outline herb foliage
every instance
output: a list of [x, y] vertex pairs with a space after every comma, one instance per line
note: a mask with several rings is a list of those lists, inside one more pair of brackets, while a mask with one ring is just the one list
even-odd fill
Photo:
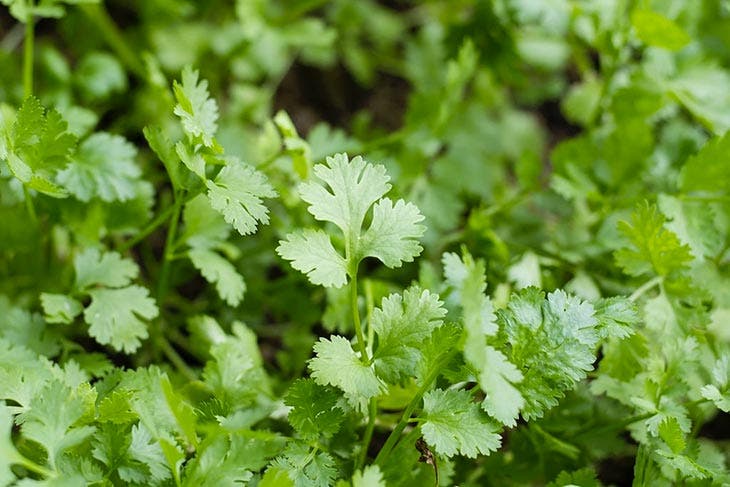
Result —
[[202, 2], [65, 0], [2, 0], [0, 46], [0, 431], [0, 485], [318, 486], [453, 485], [728, 485], [730, 388], [730, 41], [730, 13], [726, 2], [520, 0], [400, 2], [397, 9], [375, 0]]

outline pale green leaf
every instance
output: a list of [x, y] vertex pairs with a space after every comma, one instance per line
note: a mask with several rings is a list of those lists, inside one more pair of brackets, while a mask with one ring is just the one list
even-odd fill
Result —
[[208, 282], [215, 284], [218, 295], [229, 305], [235, 307], [239, 305], [246, 289], [245, 283], [242, 276], [237, 272], [235, 268], [230, 262], [214, 251], [203, 248], [193, 248], [188, 251], [188, 255], [194, 265]]
[[232, 160], [223, 168], [213, 181], [207, 179], [206, 184], [211, 205], [214, 209], [223, 215], [225, 221], [232, 225], [241, 235], [247, 235], [255, 232], [259, 223], [267, 224], [269, 220], [267, 207], [263, 205], [263, 198], [275, 198], [276, 193], [263, 174], [247, 164]]
[[373, 359], [377, 375], [389, 383], [399, 382], [415, 374], [416, 368], [421, 357], [420, 346], [433, 330], [441, 325], [446, 312], [438, 296], [415, 286], [404, 291], [402, 295], [393, 294], [383, 299], [380, 308], [375, 308], [372, 313], [372, 325], [378, 336], [378, 345], [373, 355]]
[[364, 364], [354, 351], [349, 341], [344, 337], [333, 335], [330, 339], [322, 338], [314, 345], [315, 357], [310, 360], [309, 365], [311, 375], [318, 384], [335, 386], [343, 391], [353, 401], [366, 400], [385, 392], [385, 385], [376, 375], [372, 367]]
[[309, 211], [317, 220], [332, 222], [340, 228], [346, 236], [357, 235], [361, 228], [368, 209], [390, 189], [389, 179], [382, 165], [373, 166], [358, 156], [348, 161], [347, 154], [338, 154], [326, 158], [326, 164], [317, 164], [314, 168], [314, 173], [326, 186], [316, 182], [306, 182], [301, 184], [299, 190], [302, 199], [309, 204]]
[[619, 230], [630, 240], [630, 245], [620, 249], [614, 253], [617, 264], [627, 273], [634, 276], [655, 274], [659, 276], [666, 276], [670, 273], [683, 270], [692, 259], [689, 247], [682, 244], [674, 233], [665, 227], [666, 220], [654, 205], [641, 204], [632, 214], [630, 223], [623, 221], [619, 222]]
[[386, 484], [383, 478], [383, 475], [378, 466], [373, 464], [366, 467], [361, 471], [359, 470], [355, 472], [352, 478], [352, 487], [386, 487]]
[[55, 323], [70, 324], [83, 310], [83, 306], [75, 299], [69, 296], [59, 294], [41, 293], [40, 297], [42, 306], [45, 314], [45, 320], [49, 323]]
[[340, 287], [347, 283], [347, 269], [345, 259], [335, 250], [328, 235], [324, 231], [308, 229], [287, 235], [287, 239], [280, 241], [276, 251], [283, 258], [290, 261], [293, 268], [304, 273], [312, 283], [329, 287]]
[[129, 142], [124, 137], [103, 132], [99, 132], [92, 135], [81, 143], [71, 162], [58, 176], [58, 182], [81, 201], [87, 202], [95, 197], [107, 202], [131, 200], [136, 196], [136, 182], [142, 172], [134, 161], [137, 152], [135, 146]]
[[147, 338], [148, 334], [147, 327], [144, 320], [149, 320], [156, 317], [159, 312], [154, 300], [148, 296], [148, 289], [135, 285], [118, 289], [94, 289], [88, 292], [92, 301], [84, 313], [85, 321], [90, 325], [89, 334], [101, 344], [110, 345], [116, 350], [132, 354], [141, 344], [141, 339]]
[[636, 8], [632, 13], [631, 18], [631, 22], [639, 38], [647, 45], [664, 48], [669, 50], [676, 51], [688, 44], [691, 40], [688, 34], [675, 22], [659, 13], [649, 10]]
[[689, 157], [682, 168], [679, 178], [679, 186], [682, 191], [687, 192], [705, 191], [727, 193], [730, 189], [730, 172], [728, 168], [730, 149], [730, 131], [721, 137], [716, 137], [707, 142], [698, 153]]
[[487, 455], [501, 446], [501, 440], [496, 427], [481, 412], [477, 404], [472, 401], [470, 392], [462, 390], [446, 390], [436, 389], [425, 394], [423, 398], [424, 408], [424, 421], [421, 428], [425, 441], [439, 454], [449, 457], [459, 454], [473, 458], [480, 454]]
[[95, 285], [113, 287], [120, 287], [128, 285], [139, 274], [139, 268], [132, 260], [124, 258], [117, 252], [107, 252], [101, 253], [97, 248], [88, 248], [76, 255], [74, 262], [76, 281], [75, 287], [81, 291]]
[[218, 108], [217, 103], [209, 97], [208, 84], [206, 80], [199, 81], [199, 74], [197, 70], [193, 70], [189, 65], [182, 70], [182, 83], [174, 82], [173, 89], [177, 103], [173, 112], [181, 119], [185, 133], [194, 138], [200, 138], [206, 147], [213, 147], [215, 134], [217, 130]]
[[515, 385], [522, 381], [523, 375], [502, 353], [490, 346], [485, 346], [484, 351], [484, 356], [481, 369], [478, 376], [479, 384], [486, 395], [481, 407], [491, 416], [506, 426], [514, 427], [520, 411], [525, 404], [524, 398]]
[[368, 256], [380, 259], [388, 267], [398, 267], [404, 262], [412, 262], [414, 257], [418, 256], [423, 249], [417, 240], [425, 233], [425, 226], [418, 224], [425, 219], [417, 207], [411, 203], [406, 203], [402, 200], [398, 200], [395, 204], [388, 198], [383, 198], [374, 205], [372, 221], [368, 229], [363, 235], [358, 246], [360, 259]]

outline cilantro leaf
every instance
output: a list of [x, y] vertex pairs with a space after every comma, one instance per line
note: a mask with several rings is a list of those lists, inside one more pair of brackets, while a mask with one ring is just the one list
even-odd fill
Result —
[[308, 446], [297, 442], [291, 442], [287, 447], [280, 457], [275, 460], [273, 465], [287, 472], [289, 477], [294, 483], [294, 487], [328, 487], [334, 484], [334, 480], [337, 473], [333, 458], [329, 454], [321, 452], [312, 455]]
[[[587, 371], [592, 370], [595, 359], [595, 347], [601, 335], [600, 324], [596, 318], [594, 308], [588, 303], [559, 290], [549, 294], [546, 299], [541, 291], [534, 288], [527, 288], [511, 298], [507, 309], [498, 312], [499, 324], [504, 330], [510, 347], [506, 357], [523, 374], [523, 380], [516, 385], [526, 402], [521, 413], [527, 419], [542, 417], [544, 411], [557, 405], [557, 398], [563, 397], [564, 391], [574, 387], [575, 383], [585, 377]], [[502, 366], [507, 379], [518, 376], [511, 368]]]
[[26, 0], [2, 0], [2, 3], [9, 6], [10, 12], [15, 18], [24, 23], [32, 22], [34, 16], [42, 17], [57, 18], [62, 17], [65, 12], [64, 4], [70, 5], [88, 3], [98, 3], [100, 0], [43, 0], [37, 3]]
[[385, 487], [386, 485], [382, 473], [377, 465], [369, 465], [361, 471], [357, 471], [353, 474], [352, 481], [352, 487]]
[[317, 182], [305, 182], [300, 185], [299, 190], [302, 199], [309, 204], [309, 212], [318, 220], [331, 222], [338, 226], [347, 237], [351, 239], [357, 234], [362, 226], [365, 216], [370, 206], [390, 190], [391, 186], [384, 167], [381, 165], [373, 166], [358, 156], [349, 161], [346, 154], [337, 154], [326, 159], [326, 164], [317, 164], [314, 168], [314, 174], [327, 185], [330, 189]]
[[446, 312], [438, 296], [415, 286], [404, 291], [403, 295], [393, 294], [383, 299], [381, 307], [373, 309], [372, 318], [372, 325], [378, 336], [378, 345], [372, 356], [377, 374], [388, 383], [397, 383], [413, 375], [421, 358], [420, 345], [430, 335], [433, 330], [441, 325]]
[[682, 271], [692, 259], [689, 247], [681, 243], [675, 234], [665, 227], [666, 220], [662, 214], [658, 212], [656, 206], [646, 203], [639, 206], [632, 214], [630, 223], [623, 221], [619, 222], [619, 230], [630, 240], [631, 246], [622, 248], [614, 253], [617, 264], [627, 273], [634, 276], [649, 275], [653, 273], [659, 276], [666, 276], [673, 272]]
[[218, 108], [216, 101], [209, 97], [207, 80], [199, 80], [199, 72], [188, 66], [182, 70], [182, 84], [174, 80], [173, 89], [177, 104], [174, 109], [174, 114], [180, 117], [185, 131], [191, 138], [199, 138], [206, 147], [211, 147], [215, 145], [214, 137], [217, 130]]
[[57, 380], [53, 380], [32, 399], [27, 410], [18, 417], [24, 436], [35, 441], [44, 447], [48, 455], [48, 463], [54, 468], [62, 452], [80, 443], [93, 433], [95, 427], [89, 426], [77, 426], [76, 423], [93, 403], [95, 393], [87, 392], [90, 396], [85, 395], [83, 387], [75, 390]]
[[713, 402], [720, 409], [725, 412], [730, 412], [730, 354], [726, 353], [715, 362], [711, 372], [713, 382], [702, 387], [700, 391], [703, 397]]
[[316, 440], [319, 436], [330, 437], [338, 431], [344, 418], [344, 413], [338, 402], [341, 396], [332, 388], [320, 385], [311, 379], [298, 379], [289, 389], [284, 399], [286, 405], [292, 407], [288, 415], [289, 422], [305, 440]]
[[116, 350], [132, 354], [141, 344], [140, 340], [148, 337], [147, 327], [142, 319], [149, 320], [158, 316], [159, 311], [153, 299], [148, 296], [148, 289], [139, 286], [134, 285], [117, 289], [95, 289], [88, 292], [91, 297], [91, 303], [84, 312], [84, 317], [89, 326], [89, 333], [101, 344], [109, 344]]
[[687, 192], [703, 191], [712, 192], [730, 192], [730, 175], [727, 170], [728, 158], [727, 154], [730, 150], [730, 131], [721, 137], [714, 138], [707, 142], [698, 153], [689, 157], [682, 168], [679, 177], [679, 186], [682, 191]]
[[520, 410], [525, 406], [525, 399], [519, 390], [517, 384], [523, 380], [523, 375], [517, 367], [506, 358], [504, 354], [490, 346], [486, 346], [483, 353], [483, 357], [478, 378], [480, 386], [486, 395], [482, 403], [483, 409], [491, 416], [507, 426], [515, 426]]
[[420, 255], [422, 248], [418, 241], [425, 231], [425, 226], [417, 224], [425, 219], [417, 207], [411, 203], [406, 203], [402, 200], [398, 200], [394, 206], [390, 199], [384, 197], [374, 205], [372, 221], [367, 231], [363, 234], [359, 246], [359, 257], [363, 258], [368, 256], [378, 258], [388, 267], [398, 267], [404, 262], [412, 262], [414, 257]]
[[23, 458], [13, 444], [11, 435], [14, 424], [12, 415], [4, 401], [0, 401], [0, 485], [11, 485], [16, 479], [11, 468], [12, 464], [22, 463]]
[[262, 203], [262, 198], [274, 198], [277, 194], [264, 175], [250, 166], [241, 162], [234, 160], [228, 163], [220, 172], [213, 181], [207, 179], [206, 184], [211, 205], [215, 210], [222, 214], [226, 222], [232, 225], [242, 235], [254, 233], [259, 222], [265, 224], [269, 223], [268, 210]]
[[82, 201], [87, 202], [96, 196], [105, 202], [130, 200], [137, 196], [137, 189], [136, 182], [141, 174], [141, 171], [134, 161], [137, 152], [135, 146], [119, 135], [100, 132], [92, 135], [81, 143], [70, 164], [58, 174], [58, 181], [72, 194]]
[[312, 377], [319, 385], [332, 385], [342, 390], [349, 399], [355, 402], [365, 400], [385, 392], [385, 385], [376, 375], [372, 367], [364, 364], [352, 348], [351, 344], [346, 338], [336, 335], [332, 335], [329, 340], [322, 337], [314, 346], [315, 357], [310, 360], [309, 365]]
[[450, 457], [459, 454], [473, 458], [480, 454], [486, 455], [500, 447], [501, 440], [496, 427], [485, 418], [479, 409], [478, 405], [473, 402], [468, 391], [460, 390], [446, 390], [436, 389], [425, 394], [423, 398], [423, 410], [424, 416], [421, 430], [426, 441], [438, 454]]
[[203, 248], [193, 248], [188, 251], [188, 255], [194, 265], [208, 282], [215, 284], [219, 296], [229, 305], [235, 307], [239, 305], [242, 299], [246, 289], [245, 283], [242, 276], [238, 273], [233, 265], [217, 253], [211, 250]]
[[690, 42], [690, 36], [678, 25], [673, 21], [656, 12], [650, 10], [637, 8], [631, 13], [631, 22], [636, 31], [639, 38], [648, 45], [659, 47], [674, 51], [679, 50]]
[[328, 235], [322, 230], [305, 229], [305, 230], [287, 235], [286, 240], [280, 241], [276, 251], [283, 258], [290, 261], [293, 268], [304, 273], [313, 284], [339, 288], [347, 283], [347, 265], [345, 259], [335, 250]]
[[[322, 182], [313, 181], [302, 183], [299, 188], [301, 198], [309, 204], [309, 212], [318, 220], [334, 223], [344, 233], [345, 251], [344, 259], [334, 248], [328, 236], [311, 230], [289, 234], [286, 240], [280, 242], [277, 252], [285, 259], [293, 261], [292, 266], [306, 274], [314, 284], [321, 284], [327, 287], [339, 287], [346, 283], [347, 274], [356, 270], [360, 261], [367, 256], [376, 257], [389, 267], [398, 267], [404, 262], [411, 262], [422, 250], [418, 240], [423, 234], [426, 228], [419, 224], [424, 218], [415, 206], [400, 200], [394, 204], [391, 200], [381, 197], [391, 188], [384, 166], [368, 164], [359, 156], [349, 160], [345, 153], [326, 158], [326, 164], [319, 164], [314, 167], [314, 173]], [[364, 231], [362, 227], [368, 211], [375, 204], [369, 228]], [[320, 266], [324, 268], [325, 272], [318, 271]]]
[[15, 120], [11, 126], [5, 126], [4, 143], [3, 157], [14, 176], [28, 187], [53, 197], [62, 198], [68, 195], [67, 191], [55, 182], [59, 169], [65, 166], [72, 151], [76, 144], [76, 137], [67, 131], [67, 125], [59, 113], [54, 110], [46, 112], [38, 99], [34, 97], [27, 97], [17, 112]]
[[57, 294], [41, 293], [40, 297], [42, 306], [45, 314], [45, 320], [49, 323], [57, 323], [70, 324], [83, 310], [83, 306], [77, 300], [65, 295]]
[[96, 285], [111, 287], [120, 287], [128, 285], [139, 274], [139, 268], [132, 260], [124, 258], [117, 252], [106, 252], [102, 253], [96, 248], [88, 248], [75, 256], [74, 265], [76, 278], [75, 285], [77, 289], [83, 290]]

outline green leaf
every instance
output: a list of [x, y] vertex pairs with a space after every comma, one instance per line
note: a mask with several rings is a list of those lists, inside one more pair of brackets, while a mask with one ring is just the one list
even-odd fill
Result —
[[82, 201], [87, 202], [96, 197], [106, 202], [131, 200], [137, 196], [137, 187], [136, 183], [142, 172], [134, 161], [137, 152], [135, 147], [123, 137], [102, 132], [92, 135], [81, 143], [72, 161], [58, 176], [58, 181], [72, 194]]
[[84, 100], [91, 102], [96, 102], [108, 99], [111, 95], [124, 92], [127, 88], [127, 78], [124, 68], [116, 57], [103, 52], [90, 52], [81, 59], [74, 72], [75, 83], [79, 87]]
[[219, 295], [225, 302], [231, 306], [236, 307], [240, 304], [246, 289], [245, 283], [242, 276], [238, 273], [233, 265], [227, 260], [214, 251], [203, 248], [193, 248], [188, 251], [188, 255], [194, 265], [208, 282], [215, 285]]
[[209, 97], [208, 84], [206, 80], [199, 81], [199, 74], [197, 70], [193, 70], [189, 65], [182, 70], [182, 84], [174, 80], [173, 89], [177, 104], [174, 109], [174, 114], [180, 117], [185, 131], [191, 138], [199, 138], [206, 147], [214, 147], [215, 143], [214, 138], [217, 130], [218, 108], [217, 103]]
[[365, 401], [384, 392], [386, 386], [376, 375], [372, 367], [364, 364], [355, 352], [347, 339], [333, 334], [330, 339], [322, 338], [314, 345], [315, 357], [310, 360], [309, 365], [312, 377], [319, 385], [332, 385], [342, 390], [348, 398], [354, 401]]
[[326, 164], [317, 164], [314, 168], [314, 173], [326, 186], [316, 182], [305, 182], [300, 185], [299, 190], [302, 199], [309, 204], [309, 211], [317, 220], [331, 222], [338, 226], [346, 236], [350, 239], [360, 231], [366, 214], [370, 206], [391, 189], [385, 168], [381, 165], [374, 166], [366, 162], [359, 156], [349, 160], [347, 154], [337, 154], [326, 158]]
[[700, 391], [703, 397], [711, 401], [720, 409], [725, 412], [730, 412], [730, 353], [724, 353], [715, 363], [711, 372], [713, 382], [702, 387]]
[[683, 432], [680, 427], [676, 417], [667, 417], [660, 423], [658, 431], [660, 437], [675, 454], [681, 453], [686, 447], [686, 443]]
[[721, 137], [716, 137], [707, 142], [698, 153], [690, 156], [682, 167], [679, 178], [679, 187], [684, 192], [706, 191], [727, 193], [730, 189], [730, 175], [727, 170], [728, 158], [730, 151], [730, 131]]
[[34, 16], [56, 18], [62, 17], [65, 13], [64, 3], [70, 5], [88, 3], [98, 3], [100, 0], [43, 0], [37, 3], [26, 0], [2, 0], [2, 3], [10, 7], [10, 12], [15, 18], [24, 23], [31, 22]]
[[285, 404], [292, 408], [288, 415], [289, 422], [305, 440], [316, 440], [321, 435], [327, 438], [338, 432], [344, 417], [344, 412], [338, 404], [341, 396], [331, 387], [319, 385], [311, 379], [299, 379], [289, 388], [284, 399]]
[[148, 289], [134, 285], [128, 287], [116, 289], [95, 289], [88, 292], [91, 297], [91, 303], [84, 312], [85, 321], [90, 325], [89, 333], [99, 343], [105, 345], [111, 345], [115, 350], [133, 354], [141, 344], [140, 340], [148, 337], [147, 327], [143, 320], [150, 320], [158, 315], [159, 311], [153, 299], [148, 296]]
[[665, 219], [655, 206], [645, 203], [640, 205], [632, 214], [630, 223], [623, 221], [619, 222], [619, 229], [630, 241], [631, 246], [619, 249], [614, 254], [617, 263], [627, 273], [634, 276], [649, 275], [654, 274], [664, 277], [673, 272], [682, 271], [692, 259], [689, 247], [681, 243], [675, 234], [665, 227]]
[[69, 156], [76, 144], [76, 137], [67, 131], [67, 124], [56, 110], [50, 110], [46, 113], [39, 100], [34, 97], [29, 97], [24, 100], [11, 127], [5, 126], [3, 155], [12, 174], [28, 187], [53, 197], [61, 198], [68, 196], [66, 190], [55, 183], [57, 172], [67, 164]]
[[652, 46], [659, 47], [674, 51], [679, 50], [688, 44], [691, 40], [689, 36], [678, 24], [664, 16], [654, 11], [636, 8], [632, 13], [631, 18], [631, 22], [639, 38], [647, 45]]
[[449, 457], [459, 454], [472, 458], [480, 454], [487, 455], [500, 447], [501, 440], [496, 427], [487, 420], [480, 411], [478, 405], [473, 402], [469, 391], [459, 390], [446, 390], [436, 389], [425, 394], [423, 399], [424, 407], [424, 421], [421, 428], [425, 440], [438, 454]]
[[425, 219], [415, 205], [399, 200], [394, 205], [390, 199], [384, 197], [374, 205], [372, 221], [368, 229], [363, 235], [358, 246], [360, 259], [368, 256], [377, 258], [390, 268], [398, 267], [404, 262], [412, 262], [414, 257], [418, 256], [423, 249], [417, 240], [424, 235], [426, 227], [418, 224]]
[[10, 468], [14, 464], [21, 463], [23, 459], [16, 449], [12, 441], [12, 431], [14, 424], [12, 415], [4, 401], [0, 401], [0, 485], [10, 485], [17, 479]]
[[338, 288], [346, 284], [347, 280], [347, 265], [345, 259], [335, 250], [328, 235], [321, 230], [307, 229], [287, 235], [286, 240], [280, 241], [276, 251], [284, 259], [290, 261], [293, 268], [304, 273], [313, 284]]
[[175, 147], [161, 128], [157, 126], [147, 126], [143, 128], [144, 137], [147, 141], [149, 146], [157, 156], [163, 164], [175, 190], [182, 186], [182, 175], [180, 169], [180, 160], [175, 150]]
[[124, 258], [117, 252], [107, 252], [101, 253], [97, 248], [89, 248], [76, 255], [74, 263], [76, 278], [76, 289], [83, 290], [96, 285], [111, 287], [118, 287], [127, 286], [139, 274], [139, 268], [132, 260]]
[[210, 248], [215, 247], [227, 240], [231, 232], [231, 228], [225, 221], [222, 215], [211, 207], [209, 199], [204, 195], [198, 195], [186, 204], [183, 213], [183, 220], [185, 224], [185, 228], [181, 239], [186, 241], [191, 247], [198, 248]]
[[291, 442], [281, 456], [274, 461], [273, 466], [279, 468], [288, 472], [289, 477], [294, 483], [294, 487], [329, 487], [333, 485], [337, 472], [333, 459], [329, 454], [322, 452], [311, 454], [309, 447], [303, 444], [295, 442]]
[[250, 166], [233, 159], [224, 167], [213, 181], [207, 180], [206, 184], [211, 205], [215, 210], [222, 214], [226, 222], [230, 223], [242, 236], [256, 232], [258, 223], [266, 224], [269, 222], [268, 209], [263, 205], [262, 198], [274, 198], [277, 194], [264, 175]]
[[83, 306], [75, 299], [65, 295], [57, 294], [41, 293], [40, 297], [42, 306], [45, 314], [45, 320], [49, 323], [53, 323], [70, 324], [83, 310]]
[[93, 433], [95, 427], [89, 426], [80, 426], [76, 424], [86, 412], [86, 408], [93, 404], [95, 393], [89, 392], [91, 402], [89, 403], [83, 391], [83, 386], [75, 390], [57, 380], [53, 380], [31, 400], [28, 410], [19, 416], [19, 420], [23, 435], [27, 438], [35, 441], [44, 447], [48, 455], [48, 463], [54, 468], [62, 452], [80, 443]]
[[602, 484], [597, 480], [595, 472], [590, 468], [585, 468], [571, 472], [562, 471], [555, 480], [547, 485], [547, 487], [600, 487]]
[[386, 487], [386, 484], [383, 478], [383, 475], [380, 469], [377, 465], [369, 465], [361, 471], [359, 470], [355, 472], [352, 478], [352, 487]]
[[415, 374], [417, 365], [421, 359], [420, 345], [431, 334], [433, 330], [441, 325], [446, 312], [438, 296], [415, 286], [404, 291], [402, 295], [393, 294], [383, 299], [380, 308], [375, 308], [372, 313], [372, 325], [378, 336], [378, 345], [373, 355], [373, 360], [378, 376], [389, 383], [398, 383]]
[[[521, 411], [524, 418], [528, 420], [542, 416], [544, 411], [557, 405], [557, 399], [561, 397], [590, 371], [596, 358], [595, 350], [602, 333], [592, 305], [560, 290], [550, 293], [546, 300], [543, 293], [535, 288], [526, 288], [511, 298], [507, 309], [498, 311], [500, 326], [504, 331], [510, 348], [505, 350], [507, 358], [523, 374], [523, 380], [518, 384], [512, 383], [520, 391], [526, 403]], [[517, 376], [509, 367], [505, 366], [508, 378]]]
[[482, 403], [482, 408], [491, 416], [506, 426], [514, 427], [520, 411], [525, 404], [525, 399], [515, 385], [523, 380], [523, 374], [502, 353], [490, 346], [485, 346], [484, 355], [479, 372], [478, 378], [480, 387], [486, 394], [485, 398]]

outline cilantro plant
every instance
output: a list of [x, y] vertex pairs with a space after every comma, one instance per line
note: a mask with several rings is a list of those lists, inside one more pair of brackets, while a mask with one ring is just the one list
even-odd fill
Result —
[[730, 12], [724, 0], [696, 2], [603, 0], [377, 2], [373, 0], [204, 2], [67, 0], [0, 0], [0, 423], [0, 485], [296, 486], [549, 485], [717, 486], [730, 484], [730, 117]]

